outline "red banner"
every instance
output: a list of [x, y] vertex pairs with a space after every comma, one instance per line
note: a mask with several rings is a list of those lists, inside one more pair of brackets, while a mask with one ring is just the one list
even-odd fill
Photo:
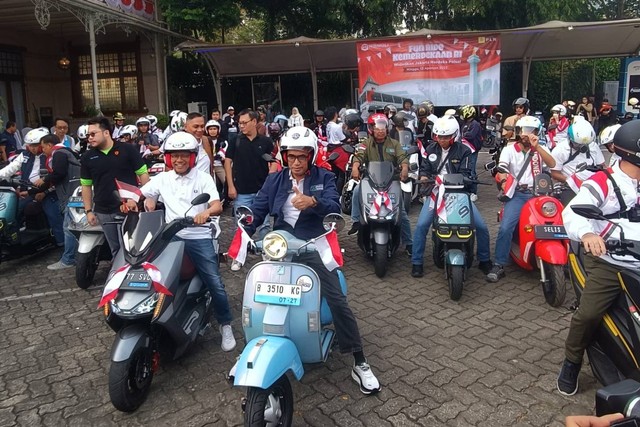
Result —
[[373, 104], [388, 103], [398, 104], [399, 98], [410, 98], [416, 103], [429, 99], [438, 106], [450, 106], [466, 104], [499, 104], [500, 56], [500, 38], [496, 36], [473, 37], [435, 36], [429, 39], [425, 37], [397, 38], [386, 41], [366, 42], [357, 42], [357, 56], [361, 97], [360, 101], [367, 108]]

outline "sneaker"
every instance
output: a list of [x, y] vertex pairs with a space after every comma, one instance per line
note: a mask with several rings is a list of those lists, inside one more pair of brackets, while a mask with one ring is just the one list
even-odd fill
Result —
[[347, 234], [349, 235], [353, 235], [358, 233], [360, 227], [360, 223], [356, 221], [357, 222], [353, 222], [351, 229], [349, 230]]
[[412, 254], [412, 245], [406, 245], [405, 250], [405, 251], [410, 258], [411, 258]]
[[221, 345], [221, 349], [226, 352], [233, 350], [236, 346], [236, 341], [232, 330], [231, 325], [225, 325], [220, 327], [220, 331], [222, 338]]
[[581, 367], [581, 364], [577, 364], [569, 361], [565, 359], [562, 366], [560, 373], [557, 379], [557, 388], [559, 392], [563, 395], [568, 396], [572, 396], [577, 392], [578, 388], [578, 378]]
[[371, 370], [370, 365], [366, 362], [354, 366], [351, 375], [354, 380], [358, 383], [360, 387], [360, 391], [364, 394], [368, 395], [376, 393], [380, 390], [380, 385], [377, 379]]
[[478, 200], [478, 198], [477, 194], [472, 194], [474, 193], [470, 194], [470, 199], [473, 203], [474, 202]]
[[59, 270], [66, 269], [74, 267], [74, 264], [69, 264], [71, 265], [66, 264], [61, 261], [59, 261], [55, 263], [47, 266], [47, 269], [52, 270]]
[[242, 268], [243, 264], [236, 260], [233, 260], [233, 261], [230, 268], [231, 268], [232, 271], [238, 271]]
[[489, 273], [486, 276], [486, 281], [494, 283], [498, 282], [501, 278], [505, 277], [505, 273], [504, 269], [501, 265], [497, 264], [494, 264]]
[[478, 265], [478, 268], [486, 275], [488, 275], [492, 269], [493, 265], [492, 261], [490, 260], [486, 261], [480, 261]]
[[419, 264], [413, 264], [412, 267], [411, 276], [416, 278], [423, 277], [423, 265]]

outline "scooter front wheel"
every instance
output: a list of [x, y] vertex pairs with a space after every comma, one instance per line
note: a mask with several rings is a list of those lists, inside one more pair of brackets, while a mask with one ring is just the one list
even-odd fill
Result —
[[92, 284], [98, 265], [98, 256], [100, 247], [95, 247], [88, 253], [76, 253], [76, 282], [78, 287], [82, 289], [87, 289]]
[[464, 284], [464, 266], [458, 265], [448, 265], [448, 275], [449, 295], [452, 300], [457, 301], [461, 298]]
[[153, 352], [151, 348], [147, 347], [142, 347], [133, 353], [129, 359], [119, 362], [112, 362], [109, 373], [109, 392], [111, 401], [115, 408], [124, 412], [132, 412], [139, 408], [146, 399], [149, 393], [153, 375]]
[[266, 389], [254, 387], [249, 387], [247, 391], [247, 396], [244, 417], [244, 426], [249, 427], [278, 426], [291, 426], [293, 415], [293, 392], [288, 378], [286, 374], [281, 377], [272, 385]]
[[542, 262], [545, 274], [546, 281], [542, 283], [542, 288], [545, 299], [548, 304], [553, 307], [557, 307], [563, 304], [566, 296], [566, 283], [564, 265], [550, 264]]
[[387, 271], [388, 255], [388, 248], [387, 244], [375, 244], [374, 242], [375, 247], [373, 259], [374, 263], [374, 267], [375, 273], [377, 277], [381, 278], [385, 276]]

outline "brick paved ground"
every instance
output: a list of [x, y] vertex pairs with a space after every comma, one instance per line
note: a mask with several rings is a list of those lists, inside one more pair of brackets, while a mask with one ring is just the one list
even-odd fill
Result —
[[[410, 278], [410, 262], [405, 254], [396, 253], [386, 279], [376, 278], [371, 261], [364, 259], [354, 240], [343, 232], [340, 240], [344, 244], [350, 302], [358, 318], [370, 362], [384, 387], [379, 395], [364, 397], [348, 374], [353, 358], [333, 353], [326, 364], [307, 367], [302, 383], [294, 383], [295, 425], [330, 426], [368, 426], [559, 425], [566, 414], [591, 413], [597, 385], [587, 365], [580, 376], [580, 394], [568, 399], [555, 392], [555, 379], [563, 354], [563, 345], [571, 315], [567, 308], [551, 308], [545, 304], [536, 276], [510, 266], [506, 279], [497, 284], [488, 284], [474, 266], [460, 302], [449, 301], [443, 272], [432, 267], [430, 243], [425, 254], [425, 278]], [[131, 416], [114, 410], [109, 400], [107, 383], [110, 349], [114, 336], [96, 307], [101, 291], [99, 285], [85, 291], [76, 288], [72, 271], [49, 272], [45, 267], [60, 255], [55, 251], [30, 259], [0, 265], [0, 328], [4, 342], [0, 349], [0, 425], [217, 425], [239, 425], [242, 421], [240, 402], [244, 391], [230, 387], [224, 377], [244, 345], [239, 324], [243, 275], [223, 266], [222, 271], [236, 319], [233, 323], [239, 347], [232, 353], [221, 352], [218, 332], [209, 332], [191, 354], [176, 362], [164, 362], [154, 379], [149, 400]], [[482, 187], [478, 204], [494, 238], [497, 233], [495, 187]], [[228, 215], [223, 218], [226, 232], [223, 246], [227, 248], [232, 222]], [[105, 282], [106, 267], [99, 271], [96, 284]], [[415, 205], [411, 216], [414, 224], [420, 207]], [[566, 307], [574, 300], [572, 291], [568, 292]]]

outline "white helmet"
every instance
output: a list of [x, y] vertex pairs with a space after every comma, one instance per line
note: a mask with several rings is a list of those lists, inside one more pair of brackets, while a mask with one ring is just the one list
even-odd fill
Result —
[[567, 112], [566, 108], [561, 104], [558, 104], [553, 107], [552, 107], [550, 111], [553, 113], [554, 112], [558, 112], [560, 116], [565, 116]]
[[163, 147], [165, 164], [168, 168], [173, 168], [170, 154], [173, 152], [183, 151], [187, 151], [191, 153], [190, 157], [189, 166], [191, 168], [195, 167], [199, 146], [198, 142], [194, 136], [186, 132], [179, 131], [170, 135], [164, 143]]
[[172, 118], [182, 112], [180, 111], [182, 110], [173, 110], [172, 112], [171, 110], [170, 117]]
[[44, 126], [39, 128], [33, 129], [27, 133], [24, 139], [25, 144], [33, 145], [36, 144], [40, 144], [41, 139], [45, 136], [51, 134]]
[[591, 124], [586, 120], [581, 120], [570, 125], [567, 132], [567, 135], [570, 141], [571, 142], [578, 145], [587, 145], [594, 141], [596, 136], [595, 132]]
[[138, 126], [142, 124], [145, 124], [150, 125], [150, 120], [146, 117], [141, 117], [136, 120], [136, 126]]
[[188, 114], [184, 112], [179, 112], [178, 114], [174, 115], [171, 121], [170, 125], [171, 129], [174, 133], [177, 132], [184, 130], [184, 129]]
[[447, 110], [446, 110], [443, 116], [455, 116], [457, 112], [456, 111], [455, 109], [449, 109]]
[[133, 139], [137, 137], [138, 131], [137, 127], [134, 125], [128, 125], [124, 126], [120, 133], [120, 136], [129, 135]]
[[516, 124], [516, 129], [515, 131], [516, 135], [525, 134], [534, 134], [538, 135], [540, 131], [542, 126], [541, 122], [538, 118], [534, 116], [526, 115], [519, 119]]
[[89, 125], [86, 124], [82, 125], [78, 128], [77, 133], [78, 138], [82, 140], [87, 139], [88, 135], [88, 126]]
[[617, 124], [606, 127], [601, 133], [600, 136], [600, 141], [601, 145], [607, 145], [605, 144], [613, 143], [614, 136], [617, 131], [622, 125], [620, 124]]
[[158, 120], [156, 116], [152, 115], [147, 115], [146, 117], [149, 121], [151, 127], [155, 127], [157, 124]]
[[459, 124], [457, 120], [454, 116], [450, 115], [444, 115], [443, 117], [436, 119], [433, 128], [432, 132], [434, 137], [441, 136], [452, 136], [455, 140], [459, 132]]
[[216, 127], [220, 130], [221, 126], [219, 122], [215, 120], [208, 120], [205, 126], [205, 130], [209, 130], [207, 129], [211, 127]]
[[284, 153], [289, 150], [311, 150], [311, 157], [310, 161], [314, 163], [317, 152], [317, 137], [313, 131], [303, 126], [296, 126], [288, 129], [282, 136], [280, 142], [280, 149], [283, 159], [285, 158]]

